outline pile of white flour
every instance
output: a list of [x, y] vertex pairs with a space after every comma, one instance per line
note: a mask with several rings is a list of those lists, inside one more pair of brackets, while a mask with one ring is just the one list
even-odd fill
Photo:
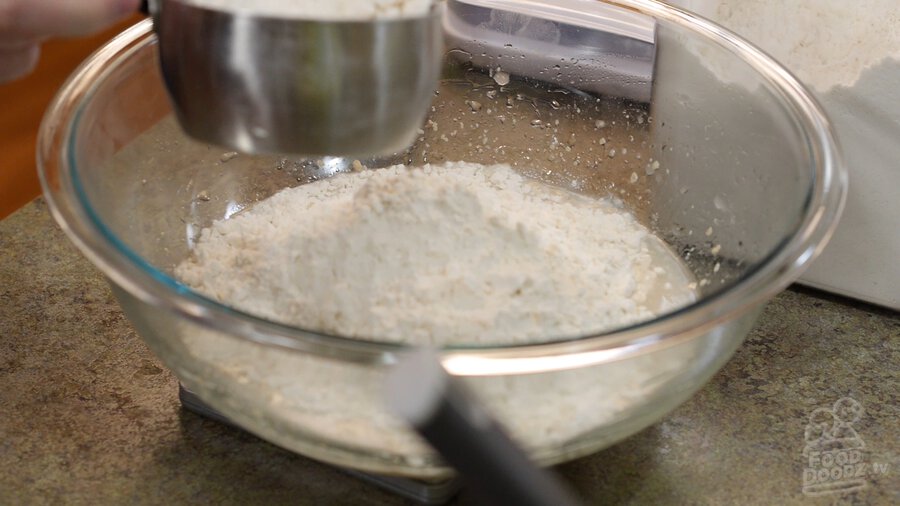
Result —
[[[690, 279], [677, 258], [627, 212], [606, 201], [583, 197], [524, 178], [507, 166], [452, 163], [413, 169], [401, 166], [341, 175], [286, 190], [203, 231], [192, 257], [177, 268], [177, 274], [186, 284], [227, 304], [272, 319], [344, 335], [423, 344], [463, 343], [482, 344], [518, 343], [609, 329], [644, 319], [694, 300]], [[312, 456], [322, 456], [322, 443], [392, 460], [402, 457], [408, 466], [425, 466], [432, 453], [403, 423], [387, 413], [382, 404], [385, 367], [356, 364], [265, 346], [186, 324], [181, 337], [185, 353], [202, 373], [181, 378], [236, 422], [270, 441]], [[579, 368], [552, 373], [465, 378], [488, 407], [520, 443], [539, 456], [593, 430], [632, 416], [629, 410], [654, 399], [665, 402], [674, 377], [690, 364], [699, 365], [722, 352], [715, 347], [692, 341], [657, 352], [589, 368]]]
[[[580, 197], [524, 178], [508, 167], [454, 163], [412, 169], [402, 166], [342, 175], [280, 192], [232, 219], [220, 221], [202, 232], [191, 258], [178, 267], [176, 274], [185, 284], [226, 304], [269, 319], [333, 334], [420, 344], [492, 344], [517, 343], [603, 331], [644, 320], [685, 301], [686, 281], [664, 277], [666, 271], [651, 252], [653, 236], [628, 213], [606, 201]], [[667, 283], [675, 296], [659, 296]]]
[[273, 0], [188, 0], [193, 4], [213, 9], [221, 10], [251, 12], [256, 15], [322, 20], [351, 20], [384, 19], [420, 16], [428, 13], [431, 7], [437, 0]]

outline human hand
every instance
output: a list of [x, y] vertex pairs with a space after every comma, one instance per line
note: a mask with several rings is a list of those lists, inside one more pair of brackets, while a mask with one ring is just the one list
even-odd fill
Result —
[[108, 26], [123, 17], [137, 10], [141, 0], [0, 0], [0, 82], [6, 82], [23, 76], [32, 71], [39, 57], [41, 41], [51, 37], [71, 37], [91, 34]]

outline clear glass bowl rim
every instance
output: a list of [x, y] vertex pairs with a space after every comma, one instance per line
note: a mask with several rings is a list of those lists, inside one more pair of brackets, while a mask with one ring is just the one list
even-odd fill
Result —
[[[796, 231], [736, 283], [673, 313], [610, 332], [525, 345], [485, 347], [454, 346], [441, 349], [443, 364], [456, 375], [491, 375], [546, 372], [607, 362], [650, 351], [700, 336], [750, 311], [792, 283], [823, 248], [833, 232], [846, 198], [847, 174], [831, 124], [813, 95], [789, 72], [756, 47], [727, 30], [687, 11], [651, 0], [609, 0], [613, 4], [677, 25], [721, 46], [756, 69], [779, 97], [804, 135], [812, 162], [813, 184], [807, 197], [804, 215]], [[38, 170], [45, 197], [54, 217], [72, 241], [112, 281], [143, 302], [162, 307], [200, 325], [263, 344], [360, 363], [392, 363], [406, 346], [389, 342], [360, 340], [320, 333], [265, 320], [228, 307], [188, 289], [141, 258], [116, 238], [91, 210], [78, 181], [73, 148], [80, 112], [100, 83], [139, 50], [156, 42], [151, 20], [144, 20], [122, 33], [86, 60], [62, 87], [44, 117], [38, 141]], [[51, 173], [63, 181], [54, 183]]]

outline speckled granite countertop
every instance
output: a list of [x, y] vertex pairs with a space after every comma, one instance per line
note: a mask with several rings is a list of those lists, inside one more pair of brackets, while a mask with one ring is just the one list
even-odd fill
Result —
[[[407, 502], [336, 470], [276, 448], [246, 434], [180, 410], [175, 378], [150, 354], [119, 309], [102, 277], [68, 242], [49, 217], [45, 204], [39, 200], [0, 223], [0, 488], [0, 504], [203, 504], [346, 504], [399, 505]], [[804, 290], [785, 292], [770, 303], [752, 334], [725, 368], [695, 397], [658, 424], [614, 447], [557, 469], [591, 504], [900, 504], [900, 315], [891, 312]], [[861, 419], [846, 427], [849, 436], [838, 443], [853, 458], [859, 458], [864, 467], [857, 467], [859, 490], [813, 497], [803, 494], [804, 471], [812, 466], [821, 471], [827, 464], [804, 457], [804, 430], [815, 408], [828, 409], [841, 398], [852, 398], [864, 408]], [[464, 490], [454, 503], [473, 504], [474, 499]]]

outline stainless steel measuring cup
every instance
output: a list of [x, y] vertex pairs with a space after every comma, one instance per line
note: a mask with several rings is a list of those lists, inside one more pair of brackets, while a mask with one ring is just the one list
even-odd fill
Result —
[[426, 114], [438, 81], [443, 52], [440, 6], [433, 6], [426, 16], [362, 21], [321, 21], [256, 15], [246, 10], [225, 11], [206, 8], [183, 0], [152, 0], [149, 7], [159, 39], [161, 71], [181, 125], [191, 137], [248, 153], [288, 153], [308, 155], [382, 155], [401, 150], [411, 144]]

